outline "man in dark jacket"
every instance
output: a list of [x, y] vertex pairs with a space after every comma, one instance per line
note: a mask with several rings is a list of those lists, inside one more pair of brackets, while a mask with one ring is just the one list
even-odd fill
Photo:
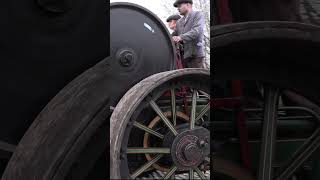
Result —
[[192, 6], [193, 3], [192, 0], [176, 0], [173, 7], [177, 7], [179, 12], [183, 17], [177, 21], [176, 30], [172, 33], [173, 37], [172, 38], [174, 42], [182, 42], [184, 46], [183, 64], [185, 68], [204, 68], [204, 43], [203, 45], [204, 27], [205, 23], [204, 21], [204, 17], [202, 13], [198, 11], [193, 11]]
[[168, 25], [168, 26], [171, 30], [175, 30], [176, 29], [176, 25], [177, 21], [181, 18], [181, 16], [177, 14], [173, 15], [172, 15], [168, 17], [166, 21], [167, 21]]

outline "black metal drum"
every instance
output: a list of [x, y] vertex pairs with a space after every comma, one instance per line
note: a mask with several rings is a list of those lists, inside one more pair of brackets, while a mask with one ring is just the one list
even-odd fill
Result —
[[110, 62], [113, 66], [114, 72], [123, 70], [127, 72], [129, 71], [140, 72], [140, 74], [149, 75], [166, 70], [173, 69], [176, 54], [174, 49], [174, 45], [171, 40], [170, 35], [166, 27], [158, 17], [148, 10], [138, 5], [127, 3], [112, 3], [110, 7], [110, 36], [111, 56], [114, 57], [114, 61]]

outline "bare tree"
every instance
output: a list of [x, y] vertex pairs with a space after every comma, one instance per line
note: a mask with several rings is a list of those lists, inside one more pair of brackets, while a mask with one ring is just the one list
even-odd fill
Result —
[[[193, 0], [193, 5], [194, 9], [202, 12], [204, 16], [205, 20], [204, 36], [205, 52], [205, 65], [209, 70], [210, 64], [210, 0]], [[163, 0], [162, 2], [162, 6], [169, 16], [173, 14], [177, 14], [178, 13], [177, 9], [173, 7], [174, 0]], [[161, 17], [164, 18], [168, 18], [166, 17]]]

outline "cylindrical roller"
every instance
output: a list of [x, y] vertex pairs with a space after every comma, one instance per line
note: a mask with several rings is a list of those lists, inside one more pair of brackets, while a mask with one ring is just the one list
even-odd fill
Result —
[[[168, 31], [157, 17], [147, 10], [139, 6], [126, 3], [116, 3], [111, 5], [111, 28], [111, 56], [103, 60], [99, 63], [82, 74], [70, 83], [52, 99], [44, 109], [38, 116], [25, 134], [16, 149], [3, 175], [2, 179], [63, 179], [69, 176], [76, 179], [82, 179], [87, 176], [97, 160], [104, 153], [106, 140], [108, 133], [105, 127], [101, 126], [108, 124], [109, 118], [113, 108], [125, 92], [137, 83], [148, 76], [156, 73], [173, 69], [175, 57], [175, 52]], [[73, 164], [77, 161], [76, 165]]]
[[129, 3], [111, 3], [110, 10], [110, 38], [111, 56], [114, 58], [114, 62], [110, 62], [113, 66], [113, 71], [116, 72], [122, 71], [131, 72], [137, 72], [150, 75], [156, 72], [173, 69], [175, 58], [176, 60], [176, 55], [173, 42], [171, 40], [170, 35], [166, 27], [158, 17], [148, 10], [138, 5]]

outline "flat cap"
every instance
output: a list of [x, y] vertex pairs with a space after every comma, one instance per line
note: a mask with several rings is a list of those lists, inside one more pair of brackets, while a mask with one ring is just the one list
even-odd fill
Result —
[[168, 17], [166, 21], [168, 22], [172, 20], [178, 20], [182, 17], [180, 15], [176, 14], [174, 15], [172, 15]]
[[193, 4], [193, 1], [191, 0], [176, 0], [174, 4], [173, 3], [174, 7], [178, 7], [179, 4], [185, 3], [189, 3]]

